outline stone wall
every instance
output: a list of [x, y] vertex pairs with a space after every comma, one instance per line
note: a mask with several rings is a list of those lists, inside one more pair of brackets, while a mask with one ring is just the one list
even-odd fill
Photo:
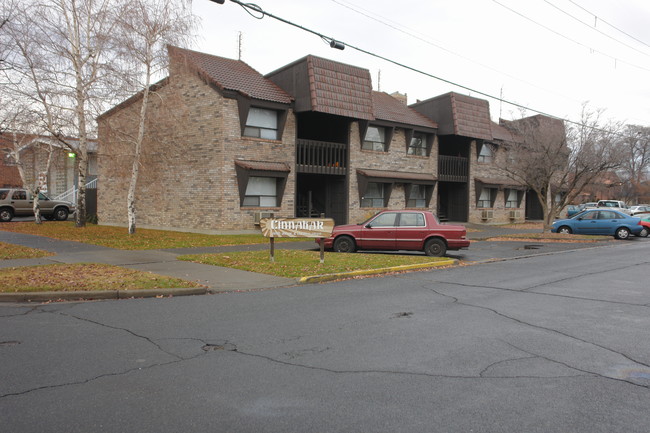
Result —
[[[373, 151], [361, 149], [361, 140], [358, 122], [352, 122], [350, 133], [350, 159], [349, 188], [348, 192], [349, 198], [349, 221], [353, 223], [362, 221], [385, 208], [378, 208], [360, 207], [360, 201], [356, 168], [370, 169], [416, 173], [425, 173], [437, 176], [438, 146], [437, 136], [435, 139], [429, 157], [421, 156], [407, 155], [405, 131], [400, 128], [396, 128], [388, 152]], [[406, 209], [404, 184], [394, 184], [388, 205], [389, 209]], [[428, 209], [436, 213], [437, 205], [437, 187], [433, 193]]]
[[[241, 208], [234, 160], [275, 161], [288, 162], [292, 168], [295, 160], [295, 122], [290, 112], [284, 131], [284, 141], [242, 138], [236, 99], [223, 98], [219, 92], [195, 73], [185, 68], [183, 62], [172, 58], [169, 81], [151, 96], [149, 114], [146, 124], [146, 138], [143, 146], [136, 197], [137, 226], [185, 230], [222, 232], [255, 230], [254, 214], [261, 210], [274, 212], [278, 216], [294, 216], [294, 204], [295, 172], [290, 172], [281, 206], [277, 208]], [[99, 121], [99, 147], [98, 170], [101, 181], [98, 193], [98, 219], [101, 224], [127, 225], [126, 200], [133, 158], [133, 139], [137, 131], [137, 122], [141, 101], [137, 100], [103, 116]]]
[[[506, 198], [506, 192], [504, 187], [499, 187], [497, 193], [493, 208], [481, 208], [477, 207], [477, 195], [475, 179], [501, 179], [513, 185], [514, 181], [508, 179], [499, 167], [506, 163], [507, 157], [506, 151], [503, 147], [497, 146], [491, 147], [494, 151], [493, 156], [494, 160], [491, 162], [479, 162], [477, 158], [477, 144], [475, 140], [471, 142], [470, 155], [470, 173], [471, 173], [469, 185], [469, 212], [468, 223], [491, 224], [517, 223], [525, 221], [525, 205], [526, 201], [525, 192], [521, 197], [519, 207], [515, 208], [506, 208], [505, 202]], [[483, 217], [484, 211], [491, 211], [492, 218], [487, 219]], [[517, 218], [511, 218], [511, 211], [516, 212]]]

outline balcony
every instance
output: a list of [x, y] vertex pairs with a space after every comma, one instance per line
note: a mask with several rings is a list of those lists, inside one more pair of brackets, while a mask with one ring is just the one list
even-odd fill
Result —
[[464, 157], [451, 156], [447, 155], [439, 155], [438, 170], [438, 181], [459, 182], [468, 182], [469, 166], [468, 158]]
[[336, 175], [345, 175], [347, 171], [347, 144], [326, 142], [310, 140], [298, 139], [296, 153], [296, 172], [303, 173], [327, 174]]

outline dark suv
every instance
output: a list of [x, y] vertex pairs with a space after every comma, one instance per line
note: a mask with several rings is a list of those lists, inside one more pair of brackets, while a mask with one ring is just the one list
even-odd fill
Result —
[[[12, 220], [14, 216], [30, 216], [34, 215], [33, 208], [33, 196], [29, 191], [22, 189], [2, 188], [0, 191], [0, 222], [8, 222]], [[75, 209], [73, 204], [65, 201], [51, 200], [44, 193], [39, 193], [39, 202], [41, 214], [45, 219], [63, 221], [67, 219], [69, 214], [73, 213]]]

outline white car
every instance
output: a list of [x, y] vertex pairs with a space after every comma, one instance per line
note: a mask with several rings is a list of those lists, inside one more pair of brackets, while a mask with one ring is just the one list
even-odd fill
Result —
[[642, 213], [650, 213], [650, 205], [635, 205], [637, 206], [632, 206], [629, 208], [631, 215], [641, 214]]

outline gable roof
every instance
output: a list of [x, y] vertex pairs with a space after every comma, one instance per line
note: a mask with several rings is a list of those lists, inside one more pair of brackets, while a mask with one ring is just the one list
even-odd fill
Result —
[[372, 95], [374, 118], [412, 126], [417, 126], [434, 129], [438, 127], [437, 123], [429, 119], [423, 115], [409, 107], [399, 100], [384, 92], [373, 91]]
[[266, 77], [272, 80], [294, 97], [296, 101], [295, 112], [313, 111], [358, 119], [370, 120], [374, 119], [372, 104], [372, 85], [370, 72], [366, 69], [314, 56], [309, 55], [266, 75]]
[[172, 46], [168, 46], [170, 58], [181, 56], [198, 71], [202, 78], [217, 86], [219, 89], [236, 92], [244, 96], [260, 100], [289, 104], [292, 102], [292, 97], [270, 80], [267, 79], [261, 74], [244, 62]]

